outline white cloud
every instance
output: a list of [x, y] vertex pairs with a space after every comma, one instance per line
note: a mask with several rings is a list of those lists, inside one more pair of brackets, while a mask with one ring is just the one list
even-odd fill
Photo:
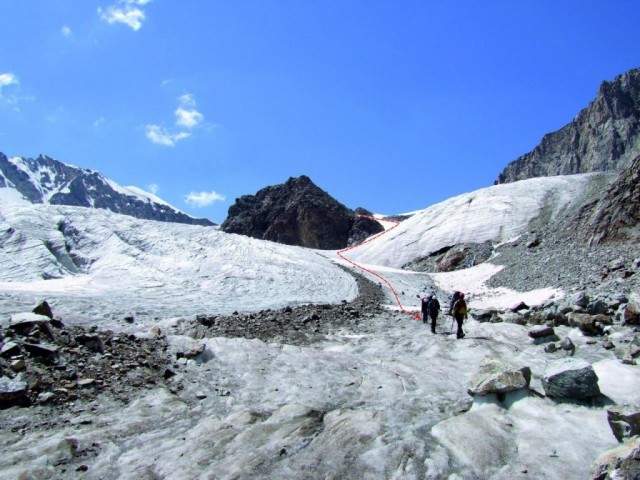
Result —
[[173, 147], [178, 142], [192, 135], [191, 133], [182, 131], [182, 132], [171, 133], [161, 126], [155, 125], [146, 125], [146, 135], [153, 143]]
[[61, 28], [61, 32], [63, 36], [67, 38], [71, 37], [73, 32], [72, 31], [70, 27], [66, 25], [65, 25]]
[[16, 76], [12, 73], [3, 73], [1, 74], [0, 75], [0, 98], [2, 95], [2, 89], [5, 87], [12, 85], [17, 85], [19, 84], [19, 80], [17, 76]]
[[195, 100], [191, 94], [185, 94], [179, 97], [180, 105], [175, 111], [176, 119], [176, 124], [190, 129], [193, 128], [202, 122], [204, 118], [203, 114], [196, 110], [196, 104]]
[[99, 6], [98, 13], [102, 20], [110, 24], [118, 23], [122, 23], [137, 31], [142, 27], [142, 23], [146, 17], [144, 10], [141, 8], [151, 2], [153, 0], [117, 0], [115, 4], [103, 9]]
[[189, 205], [196, 207], [205, 207], [210, 205], [218, 201], [223, 201], [226, 199], [225, 196], [213, 191], [210, 192], [191, 192], [187, 195], [185, 195], [185, 202]]
[[150, 184], [146, 186], [147, 191], [150, 193], [154, 194], [154, 195], [158, 193], [159, 189], [159, 185], [157, 184]]
[[146, 126], [146, 136], [153, 142], [161, 145], [170, 146], [174, 146], [179, 141], [192, 136], [191, 130], [195, 128], [204, 121], [204, 115], [196, 109], [196, 104], [195, 99], [192, 94], [188, 93], [178, 97], [179, 105], [174, 112], [176, 118], [174, 127], [169, 129], [158, 125], [151, 124]]

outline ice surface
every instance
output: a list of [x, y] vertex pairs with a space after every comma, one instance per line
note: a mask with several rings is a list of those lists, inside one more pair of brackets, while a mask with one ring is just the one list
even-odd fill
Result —
[[[314, 345], [304, 347], [237, 338], [202, 339], [206, 350], [201, 359], [176, 368], [175, 383], [185, 387], [174, 395], [162, 386], [140, 394], [125, 406], [103, 397], [89, 410], [79, 411], [69, 404], [68, 421], [53, 430], [44, 427], [25, 433], [0, 428], [0, 479], [31, 478], [78, 478], [75, 468], [79, 461], [89, 466], [85, 478], [248, 479], [462, 479], [589, 478], [592, 461], [617, 443], [606, 421], [606, 402], [639, 402], [640, 374], [637, 366], [623, 365], [612, 352], [590, 342], [576, 329], [557, 327], [556, 334], [573, 338], [577, 357], [594, 365], [604, 397], [602, 404], [587, 405], [560, 403], [518, 390], [500, 401], [494, 396], [472, 399], [466, 392], [468, 381], [485, 359], [504, 359], [532, 370], [532, 384], [538, 385], [548, 363], [563, 352], [550, 355], [528, 337], [526, 326], [465, 321], [466, 339], [456, 341], [450, 317], [440, 316], [436, 335], [409, 315], [400, 314], [389, 295], [390, 311], [368, 318], [365, 332], [336, 330]], [[196, 314], [272, 308], [291, 304], [337, 302], [357, 296], [355, 280], [341, 269], [335, 252], [319, 252], [226, 234], [214, 228], [143, 221], [103, 211], [68, 207], [0, 203], [0, 316], [25, 311], [44, 298], [65, 321], [95, 324], [147, 336], [155, 323], [167, 332], [171, 323]], [[586, 177], [575, 176], [492, 187], [421, 211], [375, 242], [345, 254], [392, 282], [404, 307], [418, 309], [417, 297], [437, 285], [446, 290], [465, 288], [471, 308], [511, 306], [521, 300], [533, 304], [564, 293], [553, 290], [522, 292], [487, 288], [486, 281], [500, 268], [487, 263], [467, 270], [438, 275], [405, 271], [397, 267], [451, 241], [507, 240], [518, 235], [537, 211], [560, 212], [570, 196], [579, 194]], [[195, 339], [171, 336], [172, 350]], [[130, 326], [118, 321], [126, 314], [135, 314], [136, 322]]]

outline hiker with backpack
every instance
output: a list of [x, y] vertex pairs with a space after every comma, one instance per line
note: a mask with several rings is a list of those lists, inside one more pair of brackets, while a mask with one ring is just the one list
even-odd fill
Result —
[[457, 324], [457, 328], [456, 339], [463, 339], [465, 335], [462, 328], [463, 322], [468, 316], [468, 310], [467, 305], [462, 292], [454, 292], [451, 305], [450, 313], [455, 319]]
[[423, 297], [421, 306], [422, 316], [423, 323], [428, 324], [430, 317], [431, 323], [431, 332], [435, 334], [436, 321], [440, 310], [440, 304], [438, 300], [433, 294]]

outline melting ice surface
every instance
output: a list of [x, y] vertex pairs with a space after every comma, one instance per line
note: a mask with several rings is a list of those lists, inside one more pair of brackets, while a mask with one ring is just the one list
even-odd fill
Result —
[[[92, 450], [85, 478], [248, 479], [441, 479], [588, 478], [595, 458], [617, 444], [606, 420], [606, 407], [554, 402], [533, 394], [509, 394], [505, 400], [470, 398], [466, 384], [484, 358], [502, 358], [532, 368], [532, 390], [541, 391], [540, 377], [550, 357], [528, 339], [526, 326], [466, 322], [467, 337], [459, 342], [451, 333], [451, 318], [441, 315], [435, 336], [421, 322], [391, 309], [368, 319], [363, 332], [337, 331], [312, 346], [302, 347], [244, 339], [213, 338], [204, 340], [206, 348], [202, 363], [191, 361], [175, 371], [185, 388], [175, 396], [163, 387], [141, 393], [126, 407], [102, 398], [94, 413], [69, 414], [70, 422], [58, 429], [31, 432], [25, 435], [0, 430], [0, 478], [58, 478], [61, 462], [76, 450]], [[356, 297], [357, 289], [352, 277], [337, 266], [334, 253], [288, 247], [226, 234], [211, 228], [140, 221], [105, 212], [63, 207], [0, 204], [0, 282], [2, 320], [46, 297], [65, 321], [94, 324], [147, 336], [154, 324], [169, 332], [171, 324], [199, 313], [227, 313], [303, 303], [338, 302]], [[484, 283], [496, 268], [488, 264], [452, 274], [429, 275], [399, 270], [393, 263], [394, 242], [379, 253], [379, 264], [367, 251], [361, 255], [368, 266], [393, 282], [405, 307], [416, 307], [415, 295], [433, 280], [445, 290], [464, 283], [472, 298], [470, 306], [509, 306], [521, 300], [536, 304], [562, 291], [519, 292], [489, 290]], [[600, 345], [589, 345], [579, 331], [561, 327], [557, 334], [570, 336], [577, 346], [576, 355], [594, 365], [603, 394], [615, 403], [639, 401], [640, 380], [637, 367], [624, 365]], [[194, 340], [173, 335], [170, 339], [173, 351]], [[119, 321], [124, 314], [135, 314], [133, 326]], [[71, 470], [62, 478], [75, 478], [80, 474]]]

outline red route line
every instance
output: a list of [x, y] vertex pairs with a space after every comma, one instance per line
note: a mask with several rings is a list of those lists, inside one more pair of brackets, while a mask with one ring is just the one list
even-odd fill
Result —
[[[385, 277], [349, 259], [343, 255], [344, 253], [376, 240], [397, 227], [400, 223], [399, 221], [391, 220], [382, 220], [386, 222], [395, 223], [392, 227], [374, 236], [369, 238], [362, 242], [344, 249], [337, 252], [338, 256], [345, 261], [367, 273], [371, 274], [385, 283], [391, 291], [401, 312], [412, 316], [417, 319], [421, 318], [419, 314], [409, 311], [404, 308], [394, 287]], [[358, 217], [371, 219], [376, 221], [380, 221], [374, 217], [365, 215], [357, 214]]]

